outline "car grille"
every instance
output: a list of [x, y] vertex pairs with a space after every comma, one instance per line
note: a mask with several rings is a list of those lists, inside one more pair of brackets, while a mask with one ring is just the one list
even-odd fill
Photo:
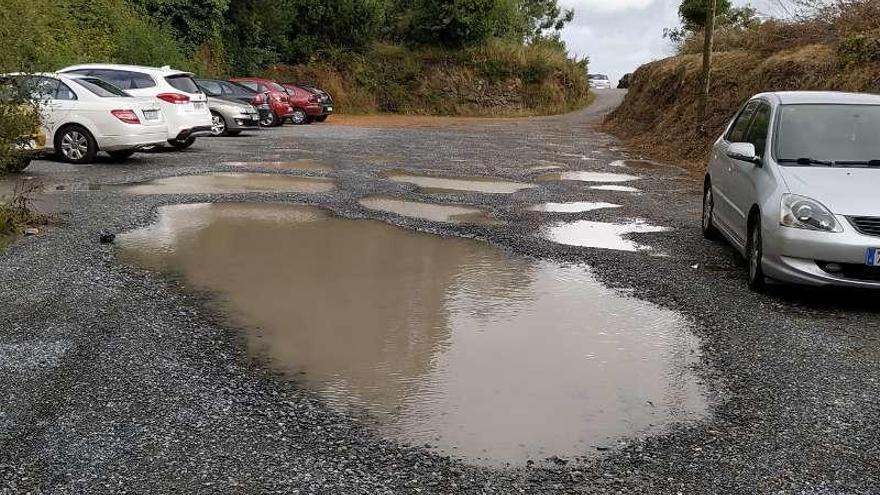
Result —
[[850, 221], [855, 228], [862, 234], [874, 236], [880, 236], [880, 217], [849, 217]]

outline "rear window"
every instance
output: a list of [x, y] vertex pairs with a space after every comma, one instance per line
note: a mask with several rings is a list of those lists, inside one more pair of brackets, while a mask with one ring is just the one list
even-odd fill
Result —
[[217, 96], [221, 95], [222, 91], [221, 85], [217, 81], [205, 80], [197, 80], [196, 83], [201, 90], [210, 96]]
[[180, 75], [168, 76], [164, 78], [171, 86], [180, 91], [193, 94], [202, 93], [193, 79], [193, 78], [188, 75], [182, 74]]
[[222, 81], [218, 81], [218, 83], [223, 89], [223, 93], [232, 95], [241, 96], [252, 96], [257, 92], [252, 89], [237, 83], [231, 82]]
[[140, 72], [111, 69], [79, 69], [70, 72], [70, 73], [90, 76], [104, 80], [124, 90], [150, 88], [157, 85], [150, 75]]
[[74, 81], [99, 97], [132, 97], [128, 93], [108, 82], [97, 78], [75, 78]]
[[283, 93], [286, 92], [285, 88], [279, 84], [272, 82], [267, 83], [272, 91], [281, 92]]

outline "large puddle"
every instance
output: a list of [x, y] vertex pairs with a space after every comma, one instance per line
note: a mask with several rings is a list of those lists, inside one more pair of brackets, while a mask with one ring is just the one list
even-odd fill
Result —
[[587, 212], [601, 209], [616, 208], [620, 207], [621, 205], [603, 202], [569, 202], [563, 203], [551, 202], [537, 205], [530, 208], [531, 211], [558, 213], [576, 213]]
[[211, 173], [209, 174], [167, 177], [129, 185], [113, 186], [120, 187], [126, 192], [132, 194], [178, 194], [223, 193], [274, 192], [296, 192], [315, 193], [331, 191], [334, 187], [333, 181], [327, 179], [293, 176], [281, 174], [257, 173]]
[[638, 176], [616, 173], [581, 171], [566, 171], [564, 172], [554, 172], [542, 175], [537, 179], [544, 181], [556, 181], [560, 180], [607, 183], [626, 182], [639, 179]]
[[449, 205], [440, 205], [404, 200], [382, 196], [372, 196], [360, 199], [359, 204], [369, 209], [391, 213], [403, 216], [422, 219], [430, 221], [461, 224], [496, 224], [500, 223], [486, 212], [480, 209]]
[[544, 227], [544, 236], [551, 241], [563, 244], [581, 247], [587, 247], [625, 251], [651, 251], [651, 248], [628, 238], [630, 234], [668, 232], [670, 228], [651, 225], [641, 220], [620, 224], [582, 220], [573, 222], [558, 222]]
[[535, 187], [533, 184], [482, 177], [438, 177], [396, 173], [392, 173], [385, 176], [390, 181], [413, 184], [426, 192], [458, 192], [456, 191], [487, 193], [509, 194], [526, 188]]
[[520, 258], [478, 241], [411, 232], [376, 221], [339, 219], [316, 209], [289, 205], [232, 203], [163, 207], [156, 224], [119, 236], [120, 259], [181, 278], [191, 288], [212, 292], [234, 323], [245, 328], [251, 350], [343, 410], [370, 413], [383, 434], [411, 444], [429, 444], [443, 452], [480, 464], [522, 463], [552, 456], [590, 455], [610, 447], [622, 436], [660, 431], [671, 422], [701, 418], [708, 408], [692, 370], [698, 359], [698, 344], [681, 315], [602, 287], [586, 268]]

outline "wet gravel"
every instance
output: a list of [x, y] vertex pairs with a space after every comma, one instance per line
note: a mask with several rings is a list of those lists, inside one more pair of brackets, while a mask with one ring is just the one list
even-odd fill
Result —
[[[274, 129], [248, 137], [201, 140], [183, 153], [141, 153], [124, 165], [100, 163], [87, 167], [37, 161], [27, 173], [44, 183], [59, 223], [40, 235], [23, 239], [0, 257], [0, 493], [876, 493], [880, 490], [880, 336], [876, 295], [860, 292], [775, 288], [767, 295], [754, 295], [746, 289], [741, 261], [728, 246], [703, 240], [699, 233], [700, 182], [677, 169], [665, 167], [616, 167], [611, 164], [628, 156], [612, 138], [593, 130], [594, 121], [620, 101], [619, 92], [603, 92], [591, 109], [563, 116], [429, 128], [366, 128], [319, 125]], [[699, 372], [711, 392], [712, 417], [702, 423], [681, 425], [660, 436], [634, 437], [598, 447], [578, 458], [539, 460], [525, 468], [486, 469], [438, 456], [422, 446], [402, 446], [378, 437], [363, 419], [334, 412], [309, 393], [248, 357], [238, 332], [204, 304], [207, 295], [190, 293], [174, 282], [114, 262], [113, 246], [98, 243], [100, 230], [119, 232], [152, 222], [160, 204], [230, 200], [286, 201], [317, 205], [346, 217], [379, 219], [414, 230], [477, 238], [525, 256], [589, 263], [603, 282], [687, 315], [702, 341], [703, 360]], [[338, 179], [337, 190], [318, 194], [296, 193], [136, 196], [97, 186], [211, 171], [242, 171], [233, 161], [275, 161], [313, 158], [335, 166], [333, 171], [259, 170]], [[527, 182], [547, 172], [528, 168], [551, 165], [575, 170], [634, 174], [641, 194], [593, 190], [590, 183], [551, 181], [508, 195], [469, 193], [421, 194], [415, 187], [381, 179], [389, 170], [438, 175], [492, 176]], [[670, 232], [632, 235], [667, 256], [562, 246], [542, 239], [537, 233], [550, 220], [626, 221], [634, 218], [675, 229]], [[507, 225], [447, 225], [368, 210], [357, 202], [371, 193], [421, 201], [487, 208]], [[604, 201], [623, 206], [580, 213], [541, 213], [528, 208], [545, 201]]]

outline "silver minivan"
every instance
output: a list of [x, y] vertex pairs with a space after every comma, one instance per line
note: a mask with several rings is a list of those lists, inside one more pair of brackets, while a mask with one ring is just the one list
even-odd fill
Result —
[[749, 287], [761, 290], [769, 280], [816, 286], [831, 285], [880, 289], [880, 96], [832, 92], [777, 92], [756, 95], [744, 105], [714, 145], [704, 184], [702, 230], [707, 238], [724, 237], [747, 259]]

